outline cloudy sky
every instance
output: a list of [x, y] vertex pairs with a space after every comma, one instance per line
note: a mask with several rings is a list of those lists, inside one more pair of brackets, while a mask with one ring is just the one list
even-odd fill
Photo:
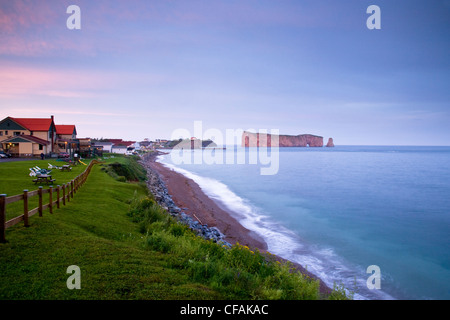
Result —
[[[79, 137], [105, 137], [132, 140], [170, 138], [174, 130], [182, 128], [193, 131], [195, 121], [203, 121], [203, 129], [276, 129], [285, 134], [309, 133], [334, 138], [336, 144], [383, 145], [450, 145], [450, 0], [347, 0], [122, 0], [0, 0], [0, 119], [7, 117], [47, 117], [54, 115], [57, 124], [76, 124]], [[377, 4], [381, 10], [381, 30], [369, 30], [366, 25], [368, 5]], [[68, 30], [66, 23], [70, 15], [65, 10], [74, 3], [81, 8], [81, 30]]]

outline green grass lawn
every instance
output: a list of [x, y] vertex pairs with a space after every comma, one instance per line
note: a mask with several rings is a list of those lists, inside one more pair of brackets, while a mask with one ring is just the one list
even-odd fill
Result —
[[[22, 193], [24, 189], [28, 189], [30, 191], [35, 190], [39, 187], [32, 181], [35, 178], [29, 176], [30, 172], [29, 168], [37, 166], [43, 169], [48, 169], [48, 163], [59, 167], [67, 163], [62, 161], [46, 159], [42, 160], [35, 159], [28, 161], [6, 162], [0, 162], [0, 193], [5, 193], [9, 196]], [[55, 185], [66, 183], [84, 171], [87, 166], [83, 165], [72, 166], [72, 170], [68, 172], [66, 171], [63, 172], [54, 168], [51, 174], [55, 180]], [[89, 164], [90, 160], [83, 160], [84, 163]]]
[[[31, 177], [29, 169], [37, 166], [42, 169], [48, 169], [49, 163], [59, 167], [67, 163], [62, 161], [46, 159], [42, 160], [35, 159], [28, 161], [6, 162], [4, 163], [0, 162], [0, 194], [7, 194], [7, 196], [22, 194], [24, 190], [28, 190], [30, 192], [39, 188], [39, 186], [32, 181], [36, 177]], [[69, 182], [84, 171], [87, 166], [81, 164], [73, 166], [71, 171], [61, 171], [57, 169], [52, 169], [51, 174], [53, 179], [56, 179], [53, 185], [55, 187]], [[17, 216], [23, 214], [23, 202], [9, 204], [7, 207], [6, 221]], [[29, 210], [38, 206], [38, 197], [34, 196], [29, 199]], [[44, 193], [43, 198], [44, 204], [49, 202], [49, 195]], [[83, 160], [84, 163], [88, 165], [91, 160]], [[44, 184], [42, 188], [47, 189], [49, 185]]]

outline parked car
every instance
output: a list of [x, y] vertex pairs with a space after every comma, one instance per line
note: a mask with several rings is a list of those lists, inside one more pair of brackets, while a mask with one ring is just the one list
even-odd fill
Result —
[[0, 158], [10, 158], [11, 156], [11, 154], [7, 153], [3, 152], [5, 151], [0, 151]]
[[70, 156], [69, 154], [65, 152], [61, 152], [60, 154], [59, 152], [58, 158], [69, 158]]

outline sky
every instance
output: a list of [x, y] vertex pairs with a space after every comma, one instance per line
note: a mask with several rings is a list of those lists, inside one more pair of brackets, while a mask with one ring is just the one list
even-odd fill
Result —
[[[183, 129], [194, 135], [194, 121], [201, 121], [203, 130], [214, 129], [224, 133], [228, 129], [278, 130], [282, 134], [294, 135], [308, 133], [333, 138], [336, 145], [450, 145], [450, 0], [188, 0], [0, 0], [0, 120], [7, 117], [55, 117], [56, 124], [76, 124], [78, 137], [105, 138], [119, 138], [136, 141], [173, 138], [173, 133]], [[381, 29], [368, 29], [366, 22], [372, 15], [367, 13], [369, 5], [377, 5], [381, 11]], [[72, 13], [65, 12], [71, 4], [80, 7], [81, 29], [69, 29], [66, 24]]]

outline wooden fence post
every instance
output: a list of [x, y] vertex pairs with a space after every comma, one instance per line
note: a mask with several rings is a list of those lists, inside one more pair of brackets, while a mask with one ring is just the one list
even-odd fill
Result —
[[72, 179], [70, 183], [71, 187], [71, 196], [73, 200], [74, 194], [74, 182]]
[[64, 184], [62, 185], [63, 193], [63, 198], [62, 196], [63, 200], [63, 205], [66, 205], [66, 193], [65, 191], [66, 187], [65, 189], [66, 185]]
[[38, 208], [39, 216], [42, 217], [43, 211], [43, 198], [42, 200], [43, 196], [43, 187], [41, 186], [40, 185], [38, 190], [39, 202], [39, 206]]
[[53, 186], [50, 186], [49, 189], [49, 211], [52, 215], [53, 211]]
[[58, 210], [60, 207], [60, 185], [58, 185], [57, 188], [57, 202], [56, 202]]
[[5, 233], [6, 211], [6, 194], [0, 194], [0, 243], [6, 243]]
[[68, 183], [66, 184], [67, 190], [67, 201], [70, 202], [70, 183]]
[[26, 189], [22, 192], [24, 192], [23, 196], [24, 206], [24, 225], [25, 227], [29, 227], [28, 204], [28, 190]]

